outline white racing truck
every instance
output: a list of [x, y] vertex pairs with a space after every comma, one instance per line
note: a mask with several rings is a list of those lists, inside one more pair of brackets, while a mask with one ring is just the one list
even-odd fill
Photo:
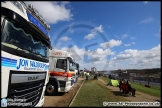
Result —
[[33, 107], [38, 106], [42, 106], [44, 103], [44, 94], [47, 83], [49, 79], [48, 71], [49, 67], [49, 61], [48, 56], [49, 48], [51, 48], [50, 36], [49, 35], [50, 26], [46, 23], [44, 19], [32, 5], [27, 5], [21, 1], [1, 1], [1, 85], [1, 106], [31, 106]]
[[68, 92], [74, 84], [77, 78], [76, 79], [77, 75], [77, 71], [78, 72], [75, 68], [77, 66], [72, 57], [70, 53], [66, 51], [53, 49], [49, 51], [49, 72], [50, 78], [49, 76], [49, 81], [46, 88], [46, 94], [49, 95], [54, 95], [58, 92]]

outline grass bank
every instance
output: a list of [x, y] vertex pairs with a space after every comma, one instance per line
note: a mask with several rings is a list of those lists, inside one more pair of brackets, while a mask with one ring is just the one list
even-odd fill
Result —
[[82, 87], [76, 97], [71, 106], [72, 107], [91, 107], [89, 106], [94, 107], [103, 107], [103, 102], [114, 102], [125, 101], [129, 101], [121, 97], [116, 96], [104, 86], [99, 83], [98, 80], [93, 80], [92, 76], [91, 79], [87, 81], [88, 80], [85, 80], [82, 86]]
[[[136, 89], [136, 91], [142, 92], [143, 93], [148, 94], [152, 96], [161, 97], [161, 92], [159, 88], [158, 87], [154, 87], [148, 88], [143, 85], [136, 83], [131, 82], [132, 87]], [[105, 82], [109, 82], [111, 80], [109, 78], [101, 77], [99, 77], [105, 81]]]

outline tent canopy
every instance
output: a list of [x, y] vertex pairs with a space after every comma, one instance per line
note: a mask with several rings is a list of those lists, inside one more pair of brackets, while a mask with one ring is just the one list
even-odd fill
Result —
[[113, 80], [111, 79], [108, 84], [108, 85], [113, 86], [118, 86], [119, 84], [118, 80]]

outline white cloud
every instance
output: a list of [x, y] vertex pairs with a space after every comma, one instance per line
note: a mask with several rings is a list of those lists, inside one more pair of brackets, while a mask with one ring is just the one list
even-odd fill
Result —
[[108, 42], [102, 43], [99, 45], [104, 48], [111, 48], [116, 46], [120, 46], [122, 43], [122, 41], [120, 40], [116, 40], [112, 39]]
[[146, 4], [150, 1], [145, 1], [142, 3]]
[[99, 27], [95, 27], [93, 31], [95, 32], [99, 31], [98, 32], [102, 33], [103, 32], [103, 28], [101, 24]]
[[99, 27], [95, 27], [91, 32], [92, 33], [90, 33], [83, 38], [89, 40], [90, 40], [94, 38], [95, 38], [95, 37], [97, 33], [98, 32], [102, 33], [103, 32], [103, 28], [101, 24]]
[[101, 48], [97, 48], [96, 50], [91, 50], [93, 51], [88, 50], [88, 51], [82, 48], [78, 48], [77, 46], [73, 46], [72, 48], [64, 47], [60, 49], [66, 51], [71, 52], [71, 53], [74, 57], [77, 62], [81, 61], [79, 60], [84, 60], [84, 57], [87, 56], [90, 60], [91, 63], [94, 62], [100, 61], [101, 60], [107, 56], [109, 55], [110, 56], [116, 54], [109, 49], [105, 49], [105, 50]]
[[131, 58], [139, 56], [138, 55], [138, 50], [128, 49], [129, 50], [125, 50], [125, 51], [120, 53], [115, 57], [113, 58], [116, 60], [127, 59], [131, 59], [129, 58], [133, 57]]
[[123, 34], [122, 36], [122, 40], [123, 39], [128, 37], [128, 34]]
[[93, 59], [90, 60], [95, 61], [99, 61], [106, 57], [106, 56], [110, 55], [114, 55], [114, 52], [110, 52], [112, 51], [110, 49], [106, 49], [104, 50], [100, 48], [98, 48], [94, 51], [87, 52], [87, 55]]
[[159, 32], [160, 33], [154, 34], [156, 35], [154, 36], [161, 37], [161, 27], [160, 25]]
[[74, 31], [72, 27], [71, 27], [67, 30], [72, 33], [74, 32]]
[[[92, 66], [93, 67], [96, 67], [98, 71], [107, 70], [125, 69], [136, 69], [153, 68], [158, 68], [162, 65], [160, 65], [161, 61], [161, 46], [160, 44], [148, 50], [144, 50], [130, 49], [124, 50], [126, 51], [121, 52], [114, 57], [112, 59], [108, 60], [106, 58], [107, 55], [111, 56], [115, 54], [114, 52], [113, 52], [109, 49], [103, 49], [99, 48], [94, 51], [86, 51], [86, 50], [82, 48], [78, 48], [77, 46], [73, 46], [71, 49], [67, 48], [67, 47], [62, 48], [62, 50], [69, 51], [71, 51], [76, 59], [76, 62], [78, 62], [80, 66], [80, 69], [83, 69], [84, 67], [90, 70]], [[84, 63], [83, 65], [84, 55], [88, 55], [88, 57], [91, 61], [88, 63]], [[75, 54], [74, 52], [75, 50]], [[73, 49], [73, 52], [72, 50]]]
[[61, 37], [60, 40], [64, 41], [68, 41], [72, 39], [66, 36], [63, 37]]
[[[119, 53], [117, 56], [111, 59], [111, 62], [119, 63], [121, 66], [121, 68], [130, 69], [137, 69], [152, 68], [158, 68], [160, 67], [161, 55], [161, 45], [159, 44], [158, 46], [151, 48], [153, 49], [148, 50], [144, 50], [130, 49], [124, 51]], [[128, 64], [123, 64], [123, 62], [127, 63]], [[119, 65], [115, 67], [120, 67]]]
[[153, 18], [151, 17], [149, 18], [144, 19], [138, 23], [140, 23], [140, 24], [144, 23], [148, 23], [153, 21]]
[[84, 39], [90, 40], [94, 38], [95, 38], [96, 33], [94, 32], [93, 32], [89, 34], [84, 37]]
[[62, 1], [61, 4], [62, 5], [64, 6], [70, 3], [69, 1]]
[[125, 44], [123, 45], [127, 47], [132, 45], [136, 43], [134, 42], [130, 43], [132, 44]]
[[36, 8], [38, 11], [43, 17], [47, 22], [49, 24], [54, 24], [60, 21], [68, 21], [72, 19], [73, 15], [71, 12], [71, 10], [66, 8], [66, 4], [67, 5], [70, 3], [68, 2], [61, 2], [60, 6], [58, 3], [59, 2], [56, 2], [43, 1], [37, 2], [33, 1], [31, 2], [25, 1], [26, 4], [32, 4], [34, 8]]
[[124, 44], [124, 46], [127, 46], [125, 47], [132, 45], [130, 44]]

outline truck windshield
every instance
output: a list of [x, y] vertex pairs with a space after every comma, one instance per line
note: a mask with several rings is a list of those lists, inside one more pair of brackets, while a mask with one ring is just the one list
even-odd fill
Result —
[[10, 19], [7, 19], [6, 18], [5, 23], [4, 27], [2, 31], [1, 42], [2, 45], [9, 47], [13, 49], [20, 50], [33, 55], [34, 54], [35, 56], [39, 56], [39, 57], [44, 59], [48, 59], [48, 53], [49, 49], [46, 44], [42, 43], [42, 41], [38, 38], [35, 37], [34, 34], [32, 34], [21, 26], [21, 25]]

